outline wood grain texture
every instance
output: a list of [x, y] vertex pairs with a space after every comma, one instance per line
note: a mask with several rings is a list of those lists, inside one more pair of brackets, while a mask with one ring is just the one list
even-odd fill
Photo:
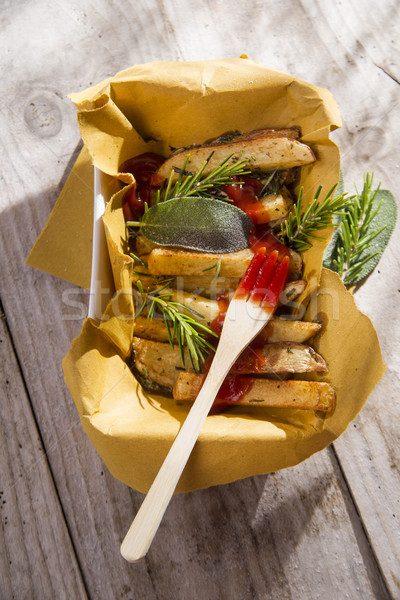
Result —
[[[399, 127], [397, 3], [347, 0], [341, 2], [232, 0], [228, 5], [220, 0], [130, 0], [89, 2], [38, 0], [38, 2], [2, 3], [0, 140], [2, 193], [0, 197], [0, 293], [34, 412], [27, 405], [19, 423], [29, 422], [22, 435], [15, 422], [15, 404], [3, 404], [1, 411], [5, 432], [2, 443], [9, 479], [19, 469], [17, 439], [24, 446], [37, 421], [61, 506], [53, 491], [46, 499], [51, 531], [41, 527], [41, 505], [34, 492], [37, 481], [23, 478], [24, 493], [7, 496], [8, 525], [2, 524], [7, 550], [35, 570], [36, 581], [7, 574], [1, 597], [39, 597], [41, 589], [51, 594], [49, 563], [56, 569], [62, 555], [70, 570], [62, 582], [71, 597], [85, 597], [79, 578], [73, 588], [73, 553], [60, 515], [65, 517], [90, 598], [180, 599], [305, 598], [398, 598], [400, 593], [399, 474], [398, 401], [399, 361], [393, 349], [399, 340], [398, 286], [393, 284], [398, 265], [399, 229], [395, 233], [380, 265], [356, 295], [358, 306], [373, 318], [389, 370], [352, 427], [335, 443], [335, 453], [328, 449], [294, 469], [174, 498], [145, 562], [129, 566], [119, 555], [119, 545], [143, 497], [111, 478], [81, 430], [76, 411], [62, 381], [61, 360], [81, 325], [87, 305], [86, 293], [23, 265], [30, 248], [46, 221], [80, 143], [74, 108], [64, 97], [133, 64], [159, 59], [188, 60], [238, 56], [244, 52], [254, 59], [332, 90], [340, 106], [345, 126], [333, 136], [341, 146], [345, 181], [361, 183], [363, 171], [375, 170], [376, 179], [395, 192], [400, 186], [397, 134]], [[30, 514], [31, 535], [24, 534], [22, 513]], [[60, 547], [53, 555], [54, 531], [59, 532]], [[9, 568], [3, 554], [2, 573]], [[11, 514], [16, 528], [10, 533]]]
[[0, 381], [0, 425], [1, 429], [0, 444], [0, 471], [1, 475], [0, 494], [0, 512], [1, 522], [0, 535], [2, 551], [0, 557], [1, 598], [41, 598], [45, 599], [60, 598], [87, 598], [84, 584], [50, 472], [42, 443], [31, 410], [19, 369], [8, 334], [4, 314], [0, 316], [0, 358], [2, 366], [2, 377]]

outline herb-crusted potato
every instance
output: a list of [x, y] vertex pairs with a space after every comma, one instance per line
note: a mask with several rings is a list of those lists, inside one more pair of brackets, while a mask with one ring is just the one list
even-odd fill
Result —
[[[316, 410], [326, 412], [332, 412], [335, 404], [335, 393], [333, 388], [330, 384], [322, 382], [313, 382], [293, 380], [281, 381], [252, 378], [246, 378], [249, 388], [235, 404], [249, 406], [254, 405], [258, 406], [278, 408], [289, 408], [307, 410]], [[203, 382], [203, 376], [190, 373], [180, 373], [177, 379], [173, 391], [173, 396], [177, 401], [192, 402], [196, 399]]]
[[[138, 181], [138, 199], [146, 198], [141, 223], [131, 222], [131, 226], [142, 226], [135, 238], [135, 265], [131, 282], [137, 288], [139, 313], [135, 320], [133, 344], [133, 370], [144, 387], [155, 386], [163, 393], [170, 393], [175, 384], [174, 394], [177, 400], [193, 400], [199, 391], [203, 375], [198, 374], [207, 371], [207, 358], [216, 346], [229, 302], [256, 253], [278, 251], [280, 261], [286, 256], [285, 265], [290, 264], [278, 305], [287, 307], [306, 290], [307, 282], [302, 279], [303, 265], [302, 255], [285, 243], [284, 230], [280, 227], [294, 206], [294, 186], [299, 180], [300, 167], [316, 161], [312, 149], [298, 140], [300, 132], [294, 129], [263, 129], [246, 133], [232, 132], [200, 145], [179, 149], [163, 162], [161, 157], [156, 157], [158, 162], [143, 190], [141, 186], [146, 179]], [[275, 316], [236, 360], [228, 376], [252, 381], [252, 393], [242, 393], [241, 401], [247, 405], [277, 406], [330, 411], [334, 405], [334, 392], [328, 384], [292, 381], [280, 389], [280, 385], [294, 374], [327, 371], [325, 361], [312, 347], [304, 344], [321, 329], [320, 324], [289, 320]], [[230, 217], [226, 213], [218, 220], [220, 206], [230, 204], [247, 215], [245, 235], [236, 246], [219, 241], [236, 237], [234, 228], [225, 226]], [[190, 244], [185, 236], [189, 232], [204, 233], [197, 245]], [[148, 155], [137, 157], [147, 165]], [[139, 206], [132, 201], [133, 211]], [[214, 235], [217, 243], [207, 237]]]
[[[263, 340], [265, 343], [270, 342], [287, 342], [304, 343], [317, 333], [321, 329], [321, 325], [317, 323], [282, 319], [278, 317], [274, 317], [268, 323], [258, 336], [258, 339]], [[143, 316], [139, 316], [135, 321], [134, 328], [134, 336], [160, 342], [169, 342], [167, 328], [163, 319], [159, 318], [154, 318], [151, 320]]]
[[[233, 154], [231, 161], [244, 160], [249, 160], [248, 168], [254, 171], [266, 172], [276, 168], [287, 169], [309, 164], [315, 161], [315, 157], [310, 147], [298, 141], [298, 131], [294, 129], [276, 130], [270, 128], [234, 136], [230, 141], [217, 139], [210, 143], [180, 150], [169, 157], [158, 170], [154, 179], [159, 185], [170, 176], [171, 171], [175, 168], [182, 169], [188, 156], [190, 156], [185, 170], [193, 172], [197, 171], [206, 160], [212, 155], [204, 171], [204, 175], [208, 175], [212, 170], [219, 166], [221, 162]], [[175, 173], [176, 180], [179, 173]]]
[[[254, 255], [253, 251], [249, 248], [234, 252], [218, 254], [203, 252], [197, 252], [172, 248], [163, 248], [159, 247], [152, 250], [148, 258], [148, 272], [153, 275], [159, 276], [164, 275], [169, 275], [180, 276], [178, 275], [200, 276], [204, 275], [207, 270], [210, 269], [220, 260], [219, 276], [224, 277], [242, 278]], [[301, 278], [302, 264], [302, 260], [299, 254], [294, 251], [290, 251], [289, 275], [288, 280], [297, 280]]]
[[[272, 375], [286, 373], [326, 372], [326, 365], [324, 359], [309, 346], [290, 342], [279, 342], [275, 343], [268, 343], [255, 351], [253, 349], [245, 350], [233, 367], [231, 372], [238, 374], [267, 374]], [[185, 367], [182, 367], [180, 351], [176, 345], [173, 349], [169, 344], [134, 337], [133, 344], [135, 365], [139, 372], [143, 374], [149, 379], [163, 386], [172, 388], [179, 373], [183, 370], [192, 371], [190, 360], [185, 348]]]

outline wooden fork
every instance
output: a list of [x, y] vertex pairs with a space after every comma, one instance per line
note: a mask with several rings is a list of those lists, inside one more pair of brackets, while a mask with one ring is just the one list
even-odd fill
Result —
[[134, 562], [145, 556], [157, 530], [203, 425], [221, 385], [236, 359], [246, 347], [266, 324], [275, 310], [287, 278], [289, 259], [286, 255], [281, 262], [278, 258], [278, 250], [266, 256], [266, 248], [262, 247], [256, 252], [229, 305], [215, 356], [201, 390], [158, 473], [129, 530], [121, 546], [121, 554], [127, 561]]

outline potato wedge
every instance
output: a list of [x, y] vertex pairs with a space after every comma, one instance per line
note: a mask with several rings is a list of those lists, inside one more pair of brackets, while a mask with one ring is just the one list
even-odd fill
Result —
[[[282, 319], [275, 317], [270, 320], [266, 326], [257, 337], [257, 340], [263, 340], [265, 343], [270, 342], [282, 342], [286, 341], [290, 342], [303, 343], [312, 337], [321, 329], [321, 325], [316, 323]], [[158, 319], [154, 318], [150, 320], [143, 316], [139, 316], [135, 321], [134, 326], [134, 336], [160, 342], [169, 342], [167, 329], [162, 319]]]
[[207, 326], [209, 326], [218, 316], [220, 311], [219, 306], [217, 301], [208, 299], [197, 294], [189, 293], [183, 290], [169, 289], [168, 288], [162, 291], [167, 294], [171, 294], [171, 300], [181, 304], [189, 309], [186, 314], [190, 315], [193, 319]]
[[[179, 303], [188, 309], [187, 311], [181, 309], [181, 312], [191, 316], [196, 321], [208, 327], [219, 316], [220, 309], [217, 301], [206, 298], [199, 295], [187, 292], [181, 289], [180, 290], [168, 288], [162, 288], [162, 294], [168, 294], [171, 301]], [[153, 287], [156, 289], [160, 287], [158, 283]], [[143, 283], [147, 284], [147, 280], [143, 280]], [[162, 320], [159, 324], [165, 324]], [[143, 313], [146, 314], [146, 308]]]
[[148, 240], [144, 235], [140, 234], [136, 237], [135, 244], [135, 249], [136, 253], [139, 257], [143, 258], [143, 256], [147, 256], [151, 251], [159, 246], [153, 242]]
[[[207, 298], [215, 298], [222, 293], [227, 292], [234, 292], [239, 284], [240, 278], [221, 277], [215, 278], [212, 274], [200, 276], [161, 276], [151, 275], [146, 267], [136, 264], [132, 276], [132, 283], [136, 285], [137, 281], [140, 280], [145, 288], [153, 289], [157, 287], [162, 279], [171, 279], [171, 286], [177, 290], [181, 290], [202, 295]], [[142, 256], [142, 258], [146, 263], [149, 256]], [[208, 273], [214, 273], [211, 269]]]
[[[175, 276], [173, 284], [170, 285], [177, 289], [182, 289], [188, 292], [193, 292], [201, 295], [205, 297], [214, 299], [222, 293], [227, 292], [233, 294], [239, 284], [240, 280], [239, 278], [222, 277], [214, 278], [211, 275], [205, 276]], [[212, 273], [214, 271], [208, 271]]]
[[237, 252], [221, 254], [217, 254], [176, 249], [172, 248], [156, 248], [150, 252], [148, 266], [150, 274], [159, 275], [179, 275], [204, 276], [206, 269], [211, 269], [217, 262], [221, 258], [220, 276], [240, 278], [242, 277], [253, 256], [253, 252], [247, 248]]
[[292, 342], [274, 342], [265, 344], [262, 348], [250, 346], [244, 350], [232, 368], [232, 373], [241, 374], [251, 374], [256, 373], [263, 374], [286, 373], [325, 372], [327, 369], [325, 361], [314, 349], [309, 346]]
[[305, 280], [299, 280], [297, 281], [290, 281], [285, 287], [282, 292], [280, 296], [280, 305], [287, 305], [295, 300], [302, 294], [305, 289], [307, 284]]
[[[135, 284], [139, 279], [145, 288], [149, 287], [151, 290], [159, 284], [160, 277], [150, 274], [148, 268], [136, 262], [134, 265], [132, 276], [132, 283]], [[143, 262], [148, 263], [148, 256], [143, 256], [142, 258]]]
[[276, 221], [286, 217], [293, 205], [293, 201], [287, 189], [284, 186], [277, 194], [272, 193], [259, 198], [260, 208], [254, 212], [257, 219], [257, 224], [262, 224]]
[[[205, 272], [210, 269], [221, 259], [219, 277], [226, 277], [241, 278], [244, 274], [254, 255], [254, 253], [248, 248], [236, 252], [220, 254], [200, 252], [170, 248], [162, 248], [158, 247], [151, 251], [148, 261], [148, 269], [150, 274], [157, 275], [177, 275], [204, 276]], [[302, 260], [300, 255], [294, 251], [290, 251], [289, 280], [295, 280], [300, 278], [302, 267]]]
[[133, 339], [134, 360], [136, 369], [148, 379], [158, 385], [172, 389], [179, 373], [183, 370], [192, 371], [187, 352], [185, 350], [185, 360], [186, 370], [182, 365], [178, 346], [171, 348], [170, 344], [155, 342], [135, 337]]
[[[333, 388], [329, 383], [291, 380], [287, 381], [279, 381], [266, 379], [246, 378], [251, 380], [252, 385], [249, 391], [237, 402], [231, 403], [246, 406], [258, 406], [278, 408], [290, 408], [306, 410], [315, 410], [327, 412], [332, 412], [335, 404], [335, 393]], [[195, 400], [201, 388], [204, 376], [190, 373], [180, 373], [173, 389], [173, 396], [177, 401], [190, 402]]]
[[319, 332], [322, 326], [322, 324], [311, 322], [282, 319], [278, 317], [273, 317], [267, 324], [257, 337], [257, 343], [262, 340], [266, 343], [281, 342], [294, 342], [300, 344], [304, 343]]
[[[308, 346], [295, 343], [281, 342], [265, 344], [262, 348], [255, 351], [250, 348], [245, 350], [234, 366], [231, 372], [237, 374], [255, 374], [303, 373], [314, 371], [321, 372], [326, 371], [326, 365], [324, 359]], [[135, 337], [133, 341], [134, 357], [136, 368], [149, 379], [163, 386], [172, 388], [179, 372], [183, 370], [193, 372], [186, 349], [185, 351], [185, 367], [182, 366], [180, 354], [178, 346], [172, 347], [168, 344]]]
[[[161, 185], [163, 181], [169, 177], [173, 168], [182, 169], [186, 159], [189, 155], [189, 160], [186, 166], [186, 170], [192, 172], [198, 171], [203, 163], [212, 155], [204, 170], [204, 175], [208, 175], [213, 170], [224, 160], [233, 154], [230, 161], [249, 160], [249, 168], [253, 171], [267, 172], [276, 168], [286, 169], [309, 164], [315, 161], [315, 157], [310, 147], [296, 140], [290, 132], [297, 130], [272, 130], [264, 129], [237, 136], [229, 142], [220, 142], [216, 141], [199, 146], [179, 150], [168, 158], [158, 170], [153, 183]], [[175, 173], [175, 180], [179, 175]]]

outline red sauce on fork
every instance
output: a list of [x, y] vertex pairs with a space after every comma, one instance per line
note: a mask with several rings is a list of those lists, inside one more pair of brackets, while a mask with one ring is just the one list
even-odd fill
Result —
[[290, 250], [274, 236], [269, 226], [260, 225], [262, 226], [253, 227], [250, 233], [249, 240], [249, 247], [255, 254], [260, 247], [265, 247], [268, 253], [278, 249], [280, 259], [286, 256], [290, 256]]
[[[267, 248], [264, 246], [257, 249], [252, 260], [240, 282], [233, 299], [239, 299], [243, 302], [253, 302], [265, 310], [271, 315], [278, 304], [280, 295], [287, 278], [289, 263], [289, 256], [284, 256], [280, 261], [278, 249], [267, 254]], [[210, 413], [214, 414], [223, 410], [228, 406], [239, 401], [251, 388], [252, 382], [251, 378], [228, 375], [225, 379], [217, 395]], [[255, 339], [238, 358], [233, 366], [233, 370], [246, 371], [253, 373], [262, 373], [265, 362], [265, 356]], [[224, 301], [219, 314], [213, 323], [213, 330], [220, 335], [228, 304], [226, 295], [219, 298]], [[210, 369], [212, 358], [210, 357], [206, 365], [206, 372]]]

